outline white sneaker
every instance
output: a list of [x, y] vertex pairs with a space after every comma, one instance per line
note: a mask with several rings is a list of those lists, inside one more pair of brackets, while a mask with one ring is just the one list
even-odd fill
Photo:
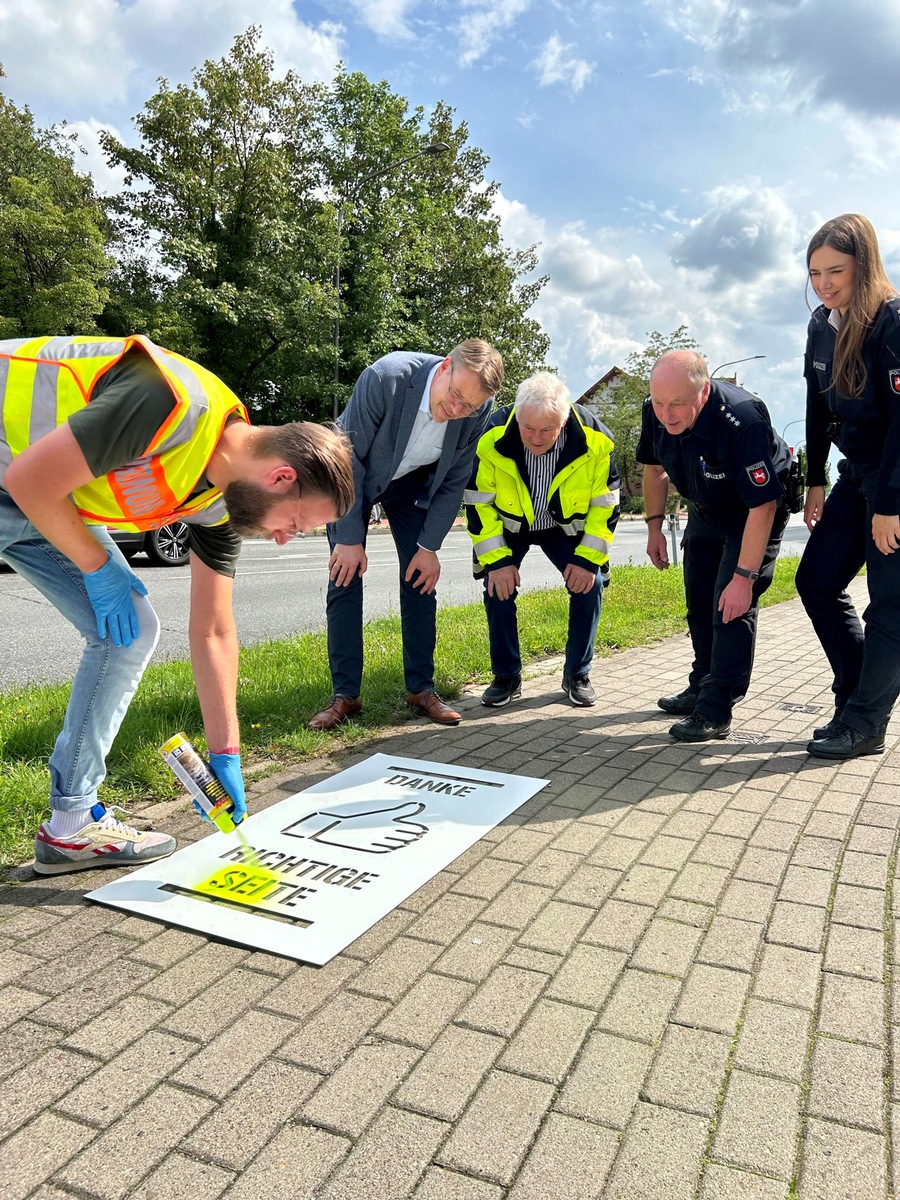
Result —
[[170, 836], [159, 832], [140, 831], [118, 820], [112, 811], [99, 802], [89, 810], [93, 821], [75, 833], [63, 838], [55, 838], [50, 835], [48, 821], [40, 826], [35, 842], [34, 871], [41, 875], [51, 875], [101, 867], [137, 866], [172, 854], [176, 847], [176, 840]]

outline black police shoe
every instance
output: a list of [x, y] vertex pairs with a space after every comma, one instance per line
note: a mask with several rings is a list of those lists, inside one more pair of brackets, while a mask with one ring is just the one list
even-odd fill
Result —
[[481, 699], [482, 705], [490, 707], [501, 707], [521, 698], [522, 693], [521, 686], [521, 677], [517, 675], [511, 677], [495, 676], [492, 683], [484, 692]]
[[813, 740], [826, 740], [831, 738], [839, 732], [842, 724], [840, 712], [836, 711], [834, 715], [827, 724], [813, 729]]
[[884, 730], [879, 731], [876, 735], [870, 737], [846, 725], [841, 720], [835, 733], [825, 739], [817, 739], [808, 743], [807, 752], [816, 757], [833, 760], [845, 760], [866, 755], [883, 753], [885, 748]]
[[658, 707], [667, 713], [674, 715], [688, 715], [693, 712], [699, 697], [699, 692], [689, 687], [676, 695], [662, 697], [657, 700]]
[[573, 705], [580, 707], [590, 707], [596, 705], [596, 696], [588, 675], [572, 676], [564, 671], [562, 683], [562, 689], [566, 694]]
[[725, 738], [731, 732], [731, 720], [722, 723], [718, 723], [693, 711], [689, 716], [670, 727], [669, 732], [670, 736], [677, 741], [692, 742], [701, 742]]

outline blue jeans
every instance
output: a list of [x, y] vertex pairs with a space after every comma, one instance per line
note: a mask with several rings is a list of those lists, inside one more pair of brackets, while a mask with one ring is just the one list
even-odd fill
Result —
[[[98, 638], [96, 619], [79, 569], [36, 530], [4, 489], [0, 488], [0, 551], [17, 573], [34, 585], [78, 631], [87, 642], [72, 687], [64, 724], [49, 761], [51, 808], [76, 812], [96, 803], [98, 788], [106, 776], [105, 760], [159, 637], [159, 621], [147, 597], [134, 596], [140, 624], [140, 636], [127, 648], [117, 648], [109, 638]], [[91, 534], [120, 561], [125, 561], [104, 527], [90, 527]]]

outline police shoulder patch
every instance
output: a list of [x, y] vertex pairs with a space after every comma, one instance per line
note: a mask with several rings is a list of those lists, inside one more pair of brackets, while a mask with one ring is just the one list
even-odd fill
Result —
[[888, 371], [889, 381], [889, 385], [892, 391], [897, 394], [900, 394], [900, 368], [895, 368]]
[[767, 465], [761, 461], [746, 468], [749, 478], [754, 485], [760, 487], [765, 486], [769, 481], [769, 473]]

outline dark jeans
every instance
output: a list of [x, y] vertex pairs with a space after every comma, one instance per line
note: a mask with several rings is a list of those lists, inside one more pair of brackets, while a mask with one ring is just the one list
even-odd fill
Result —
[[753, 583], [751, 607], [740, 617], [725, 624], [718, 608], [721, 593], [732, 579], [738, 562], [746, 519], [742, 514], [720, 515], [689, 503], [687, 527], [684, 538], [684, 574], [688, 624], [694, 655], [688, 686], [700, 692], [695, 712], [709, 720], [724, 724], [730, 718], [734, 703], [743, 697], [749, 685], [754, 657], [759, 598], [771, 584], [775, 564], [788, 514], [783, 505], [777, 509], [770, 536], [759, 571], [761, 577]]
[[[417, 693], [434, 688], [434, 655], [436, 639], [436, 594], [424, 595], [403, 579], [410, 561], [417, 551], [419, 538], [426, 516], [426, 509], [415, 502], [422, 497], [430, 469], [425, 468], [391, 482], [383, 494], [367, 502], [369, 506], [377, 500], [383, 507], [399, 557], [400, 587], [400, 608], [405, 686], [409, 692]], [[346, 587], [337, 587], [329, 580], [326, 602], [328, 654], [334, 693], [354, 699], [360, 695], [363, 670], [363, 579], [357, 574]], [[328, 526], [329, 544], [334, 547], [333, 526]]]
[[[603, 588], [599, 578], [588, 593], [569, 593], [569, 617], [565, 669], [570, 676], [580, 676], [588, 672], [593, 656], [594, 641], [601, 611]], [[516, 593], [503, 602], [487, 592], [488, 573], [484, 578], [484, 602], [487, 616], [492, 669], [495, 676], [517, 676], [522, 671], [517, 622]], [[521, 536], [505, 535], [512, 554], [512, 565], [519, 567], [532, 544], [538, 546], [561, 573], [572, 560], [572, 540], [557, 528]]]
[[[900, 552], [884, 556], [875, 546], [871, 532], [874, 510], [872, 500], [876, 479], [874, 474], [855, 479], [852, 469], [845, 466], [826, 501], [821, 519], [810, 536], [796, 578], [798, 591], [834, 674], [833, 690], [837, 710], [849, 726], [870, 738], [884, 729], [900, 690]], [[864, 630], [845, 588], [865, 563], [870, 601], [863, 615]]]

